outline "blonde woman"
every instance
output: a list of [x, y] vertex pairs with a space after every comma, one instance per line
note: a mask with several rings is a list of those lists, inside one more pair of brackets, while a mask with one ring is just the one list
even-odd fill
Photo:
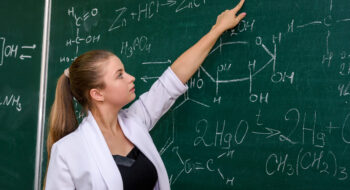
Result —
[[[48, 157], [48, 166], [45, 183], [46, 190], [60, 189], [95, 190], [147, 189], [168, 190], [170, 186], [166, 169], [149, 133], [161, 116], [168, 111], [178, 97], [188, 89], [186, 83], [198, 69], [221, 34], [228, 29], [235, 27], [247, 14], [243, 13], [236, 15], [243, 5], [243, 0], [235, 8], [225, 11], [218, 16], [216, 23], [207, 34], [203, 37], [193, 46], [181, 55], [160, 77], [152, 86], [149, 91], [143, 94], [129, 108], [121, 109], [136, 98], [134, 84], [135, 78], [126, 72], [123, 64], [117, 56], [110, 52], [102, 50], [93, 50], [79, 56], [65, 72], [59, 78], [57, 84], [55, 98], [50, 115], [50, 129], [47, 141]], [[79, 102], [87, 115], [79, 125], [73, 108], [73, 97]]]

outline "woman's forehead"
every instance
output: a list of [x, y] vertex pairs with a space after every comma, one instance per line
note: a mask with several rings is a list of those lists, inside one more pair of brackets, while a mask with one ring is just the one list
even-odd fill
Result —
[[109, 60], [108, 61], [108, 65], [109, 69], [112, 69], [112, 72], [115, 72], [115, 70], [123, 69], [124, 71], [124, 66], [120, 59], [116, 56], [111, 56]]

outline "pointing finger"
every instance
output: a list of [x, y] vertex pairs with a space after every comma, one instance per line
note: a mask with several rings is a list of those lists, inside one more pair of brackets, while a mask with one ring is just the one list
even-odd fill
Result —
[[241, 9], [245, 1], [246, 0], [241, 0], [237, 6], [232, 9], [235, 15], [240, 9]]

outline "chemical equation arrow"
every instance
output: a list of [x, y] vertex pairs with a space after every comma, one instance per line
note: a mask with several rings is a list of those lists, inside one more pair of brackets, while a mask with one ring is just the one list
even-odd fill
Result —
[[255, 132], [253, 131], [252, 133], [260, 135], [269, 135], [265, 139], [270, 138], [274, 136], [279, 135], [279, 140], [282, 142], [286, 141], [292, 144], [297, 144], [297, 142], [292, 141], [292, 140], [285, 136], [281, 134], [282, 133], [278, 130], [265, 127], [265, 129], [269, 131], [270, 132]]
[[35, 49], [36, 48], [36, 44], [31, 45], [33, 46], [23, 46], [20, 48], [25, 49]]
[[171, 64], [171, 60], [168, 59], [167, 61], [163, 62], [145, 62], [141, 63], [144, 65], [155, 64]]
[[28, 55], [23, 55], [23, 53], [20, 57], [21, 60], [23, 60], [27, 58], [32, 58], [32, 56]]
[[147, 82], [147, 80], [152, 79], [156, 79], [160, 77], [153, 77], [143, 76], [142, 78], [141, 76], [141, 80], [145, 82], [146, 84]]
[[265, 138], [268, 138], [281, 134], [281, 132], [277, 130], [265, 127], [265, 129], [269, 131], [270, 132], [264, 132], [266, 133], [262, 132], [255, 132], [253, 131], [252, 133], [260, 135], [269, 135]]
[[161, 4], [161, 6], [165, 6], [169, 5], [169, 7], [171, 7], [176, 4], [176, 0], [168, 0], [167, 3]]

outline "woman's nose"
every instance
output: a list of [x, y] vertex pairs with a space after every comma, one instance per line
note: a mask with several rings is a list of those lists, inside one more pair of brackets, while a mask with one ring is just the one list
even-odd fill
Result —
[[131, 82], [134, 82], [135, 81], [135, 77], [129, 74]]

